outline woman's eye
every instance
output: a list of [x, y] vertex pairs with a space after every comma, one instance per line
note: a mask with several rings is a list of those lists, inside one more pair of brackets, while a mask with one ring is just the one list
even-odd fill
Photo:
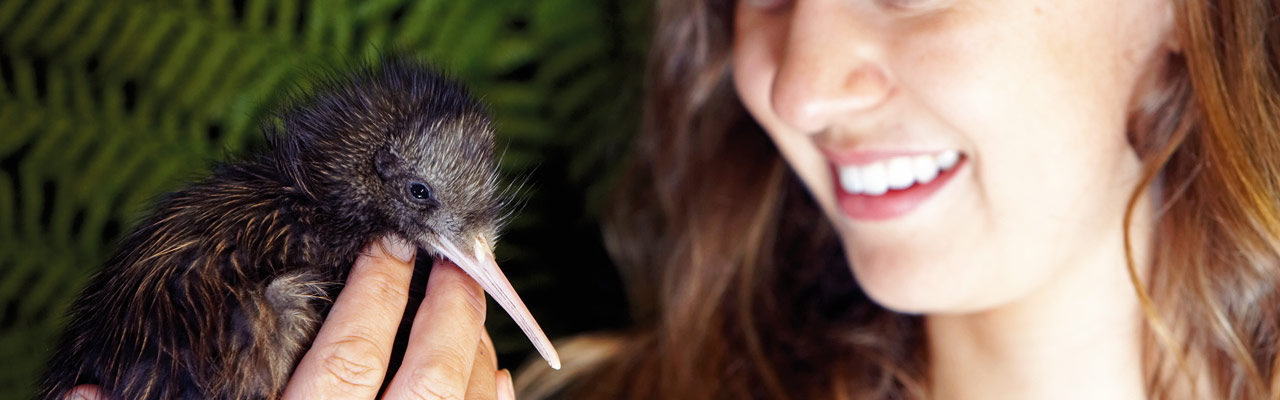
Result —
[[408, 185], [408, 192], [411, 197], [417, 200], [430, 200], [431, 196], [431, 192], [429, 188], [423, 183], [417, 182], [413, 182]]

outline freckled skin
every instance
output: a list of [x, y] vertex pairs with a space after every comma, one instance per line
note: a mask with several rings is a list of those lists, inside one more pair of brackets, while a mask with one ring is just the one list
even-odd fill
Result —
[[[961, 314], [993, 309], [1044, 292], [1052, 284], [1103, 257], [1125, 269], [1120, 222], [1142, 166], [1126, 131], [1132, 104], [1147, 94], [1140, 81], [1156, 76], [1167, 53], [1165, 42], [1173, 27], [1169, 1], [1021, 0], [875, 2], [832, 0], [789, 0], [770, 2], [737, 2], [731, 76], [740, 99], [808, 188], [836, 228], [857, 281], [877, 303], [901, 312]], [[838, 210], [836, 186], [824, 150], [959, 150], [968, 164], [933, 199], [902, 218], [875, 223], [853, 220]]]
[[[502, 202], [497, 193], [493, 130], [483, 107], [455, 83], [416, 62], [391, 57], [379, 68], [370, 67], [322, 82], [314, 93], [279, 112], [280, 125], [266, 124], [267, 150], [217, 167], [210, 177], [164, 197], [89, 283], [72, 308], [70, 322], [49, 363], [38, 397], [56, 399], [77, 384], [96, 384], [116, 398], [277, 398], [309, 345], [363, 246], [387, 234], [411, 239], [432, 235], [452, 239], [477, 236], [495, 239], [502, 219]], [[429, 187], [429, 199], [413, 198], [408, 188], [416, 182]]]

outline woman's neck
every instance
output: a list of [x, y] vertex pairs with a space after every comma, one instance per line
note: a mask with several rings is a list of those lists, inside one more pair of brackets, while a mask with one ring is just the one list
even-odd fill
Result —
[[926, 332], [930, 355], [930, 388], [934, 399], [1144, 399], [1142, 353], [1141, 313], [1136, 300], [1120, 302], [1095, 302], [1090, 297], [1105, 297], [1104, 291], [1123, 289], [1121, 281], [1097, 285], [1094, 295], [1087, 290], [1075, 295], [1040, 299], [1032, 303], [970, 315], [936, 315], [925, 317]]
[[[961, 315], [929, 315], [925, 317], [925, 329], [929, 354], [929, 385], [932, 399], [1145, 399], [1145, 369], [1143, 363], [1143, 315], [1127, 269], [1123, 244], [1117, 231], [1116, 239], [1049, 282], [1032, 296], [996, 309]], [[1151, 230], [1136, 228], [1132, 231], [1136, 265], [1147, 265]], [[1134, 227], [1153, 227], [1149, 204], [1141, 204], [1135, 212]]]

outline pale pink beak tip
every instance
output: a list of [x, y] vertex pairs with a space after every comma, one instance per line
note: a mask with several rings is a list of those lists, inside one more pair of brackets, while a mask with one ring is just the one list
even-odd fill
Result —
[[478, 238], [471, 244], [472, 250], [469, 255], [455, 244], [441, 239], [439, 251], [475, 279], [482, 287], [513, 319], [530, 340], [539, 353], [550, 365], [553, 369], [559, 370], [562, 366], [559, 357], [551, 342], [540, 327], [496, 263], [490, 246], [482, 238]]

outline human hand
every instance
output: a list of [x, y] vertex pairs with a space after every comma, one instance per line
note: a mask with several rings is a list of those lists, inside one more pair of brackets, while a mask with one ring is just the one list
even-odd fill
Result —
[[[311, 348], [303, 358], [285, 390], [284, 399], [353, 398], [374, 398], [386, 373], [397, 327], [407, 301], [415, 246], [395, 240], [382, 240], [358, 259], [344, 288], [321, 328]], [[430, 274], [424, 300], [415, 317], [403, 363], [387, 389], [385, 398], [493, 399], [513, 393], [509, 373], [498, 370], [493, 344], [483, 326], [486, 307], [485, 294], [479, 285], [450, 261], [437, 261]]]
[[[393, 240], [383, 240], [362, 253], [353, 266], [347, 282], [309, 349], [292, 375], [284, 393], [284, 399], [375, 398], [388, 369], [393, 341], [406, 304], [416, 248], [409, 244]], [[385, 399], [515, 399], [510, 372], [498, 369], [493, 343], [483, 326], [486, 304], [484, 292], [477, 283], [448, 260], [436, 262], [430, 274], [424, 299], [415, 317], [403, 362], [384, 395]], [[67, 397], [93, 399], [106, 398], [96, 385], [79, 385]]]

